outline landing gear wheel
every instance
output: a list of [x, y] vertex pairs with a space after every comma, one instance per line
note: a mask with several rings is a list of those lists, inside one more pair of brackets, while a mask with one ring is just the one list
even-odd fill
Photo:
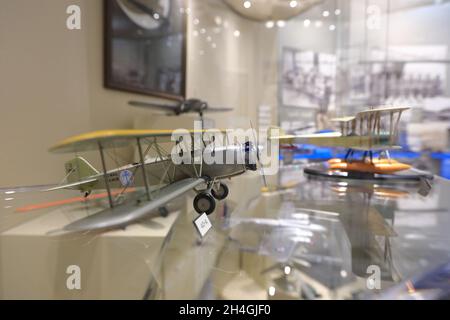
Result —
[[161, 216], [162, 217], [166, 218], [167, 216], [168, 218], [169, 213], [168, 209], [165, 207], [161, 207], [158, 209]]
[[216, 206], [216, 202], [214, 198], [211, 194], [207, 193], [199, 193], [194, 199], [193, 205], [195, 210], [200, 214], [207, 213], [205, 214], [209, 215], [214, 212]]
[[218, 187], [219, 188], [212, 188], [211, 192], [214, 198], [218, 200], [222, 200], [226, 199], [229, 193], [229, 189], [227, 186], [227, 185], [220, 183]]

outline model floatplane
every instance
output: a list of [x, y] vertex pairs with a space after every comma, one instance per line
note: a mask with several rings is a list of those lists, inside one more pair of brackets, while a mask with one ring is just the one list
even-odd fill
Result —
[[[289, 135], [271, 136], [270, 139], [278, 139], [282, 145], [292, 146], [294, 144], [310, 144], [320, 146], [343, 148], [349, 149], [343, 159], [332, 159], [328, 161], [326, 171], [319, 174], [329, 175], [330, 172], [345, 172], [347, 177], [362, 178], [372, 178], [376, 175], [388, 175], [410, 169], [410, 165], [401, 163], [391, 158], [388, 151], [401, 148], [396, 145], [398, 137], [400, 120], [402, 113], [409, 109], [408, 107], [378, 107], [357, 113], [355, 116], [333, 119], [333, 122], [337, 123], [340, 128], [339, 132], [335, 132], [305, 135]], [[305, 172], [313, 174], [319, 171], [311, 169], [306, 169]], [[379, 158], [374, 158], [374, 152], [379, 153]], [[358, 158], [355, 155], [362, 153], [362, 157]]]
[[[95, 150], [99, 150], [102, 166], [102, 172], [98, 171], [83, 158], [78, 156], [65, 164], [67, 183], [45, 190], [50, 191], [65, 189], [73, 189], [82, 191], [88, 197], [93, 190], [106, 190], [109, 208], [65, 226], [65, 231], [87, 231], [122, 227], [145, 217], [148, 213], [159, 209], [162, 214], [166, 213], [165, 208], [168, 202], [191, 190], [195, 190], [197, 194], [193, 203], [195, 210], [199, 213], [211, 214], [215, 209], [217, 200], [224, 200], [227, 196], [229, 191], [227, 186], [221, 181], [244, 173], [248, 170], [256, 171], [257, 150], [251, 142], [210, 148], [204, 138], [204, 130], [188, 131], [176, 135], [176, 148], [188, 137], [195, 140], [195, 135], [199, 135], [202, 141], [198, 150], [193, 145], [189, 152], [194, 156], [201, 156], [200, 161], [182, 162], [177, 164], [172, 158], [173, 154], [166, 151], [161, 144], [173, 141], [174, 134], [172, 130], [105, 130], [80, 135], [65, 140], [50, 149], [54, 153], [76, 153]], [[140, 162], [107, 171], [105, 158], [109, 148], [122, 147], [136, 143]], [[230, 157], [237, 160], [230, 164], [208, 164], [202, 157], [207, 153], [223, 153], [223, 158]], [[137, 195], [136, 201], [131, 201], [120, 203], [119, 198], [133, 188], [145, 190]], [[152, 149], [157, 155], [156, 159], [146, 160], [147, 156]], [[177, 155], [182, 156], [183, 150], [180, 145]]]

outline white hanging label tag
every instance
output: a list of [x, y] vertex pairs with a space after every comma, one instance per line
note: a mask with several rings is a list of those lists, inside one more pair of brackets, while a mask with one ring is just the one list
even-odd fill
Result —
[[194, 225], [195, 225], [197, 230], [201, 237], [202, 238], [205, 236], [212, 227], [212, 225], [207, 215], [204, 213], [194, 220]]

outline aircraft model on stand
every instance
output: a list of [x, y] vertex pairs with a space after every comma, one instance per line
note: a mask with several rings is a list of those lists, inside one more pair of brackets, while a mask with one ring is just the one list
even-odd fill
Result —
[[[258, 149], [249, 141], [243, 144], [233, 144], [208, 148], [215, 140], [206, 141], [203, 130], [194, 130], [181, 134], [175, 133], [177, 141], [173, 141], [172, 130], [106, 130], [84, 134], [66, 139], [49, 150], [54, 153], [75, 153], [99, 150], [103, 171], [98, 171], [83, 158], [79, 156], [65, 164], [67, 183], [43, 190], [52, 191], [66, 189], [80, 190], [88, 198], [93, 190], [106, 190], [105, 196], [108, 200], [109, 208], [74, 222], [64, 227], [64, 231], [79, 232], [122, 227], [143, 218], [152, 211], [159, 209], [162, 214], [166, 214], [165, 205], [170, 201], [193, 189], [197, 194], [193, 202], [194, 209], [199, 213], [211, 214], [215, 209], [217, 200], [223, 200], [228, 196], [229, 190], [222, 180], [241, 175], [248, 170], [255, 171], [257, 167]], [[109, 149], [127, 146], [136, 142], [140, 162], [107, 171], [105, 157]], [[190, 149], [192, 159], [200, 156], [200, 161], [183, 161], [179, 164], [173, 160], [173, 154], [166, 151], [160, 143], [175, 142], [176, 154], [182, 156], [184, 152], [180, 145], [188, 136], [194, 140], [198, 134], [202, 141], [197, 148], [195, 142]], [[208, 164], [203, 157], [208, 153], [223, 153], [223, 159], [237, 159], [232, 163], [219, 164], [219, 163]], [[131, 189], [141, 191], [135, 193], [135, 201], [120, 202], [122, 196], [127, 193], [131, 193]], [[157, 158], [153, 160], [146, 160], [146, 156], [151, 150], [157, 153]]]
[[181, 101], [175, 105], [161, 104], [144, 102], [136, 101], [130, 101], [129, 103], [131, 106], [138, 107], [160, 111], [164, 112], [168, 115], [177, 115], [188, 113], [197, 113], [202, 119], [204, 113], [219, 112], [228, 112], [234, 110], [230, 108], [211, 108], [207, 102], [197, 99], [186, 99], [188, 100]]
[[[305, 135], [291, 135], [269, 136], [269, 139], [278, 139], [282, 145], [307, 144], [348, 149], [346, 156], [342, 159], [332, 159], [327, 162], [326, 166], [318, 168], [306, 168], [305, 173], [312, 175], [341, 178], [364, 179], [397, 179], [416, 180], [422, 176], [416, 174], [408, 175], [394, 175], [395, 173], [408, 170], [412, 167], [390, 158], [389, 150], [401, 149], [396, 144], [398, 136], [400, 119], [403, 112], [409, 109], [408, 107], [377, 107], [358, 113], [354, 116], [335, 119], [332, 120], [340, 125], [340, 132], [335, 132]], [[380, 153], [378, 158], [374, 158], [374, 152]], [[362, 157], [356, 158], [357, 153], [362, 153]]]
[[217, 113], [224, 112], [228, 112], [234, 110], [231, 108], [211, 108], [208, 103], [199, 99], [188, 99], [179, 102], [175, 105], [164, 104], [152, 103], [137, 101], [130, 101], [129, 105], [133, 106], [162, 112], [169, 116], [178, 116], [182, 114], [195, 113], [199, 115], [202, 124], [202, 128], [205, 128], [204, 114], [216, 112]]

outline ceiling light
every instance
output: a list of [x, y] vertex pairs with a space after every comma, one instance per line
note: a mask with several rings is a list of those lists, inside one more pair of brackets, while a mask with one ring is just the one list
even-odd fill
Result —
[[305, 27], [309, 27], [311, 23], [312, 22], [308, 19], [304, 20], [304, 25]]
[[200, 19], [195, 18], [193, 21], [194, 25], [198, 25], [200, 21], [198, 20]]
[[6, 191], [5, 194], [14, 194], [17, 192], [12, 190], [10, 191]]
[[220, 16], [216, 16], [214, 19], [214, 20], [217, 25], [221, 25], [222, 23], [222, 18]]
[[330, 15], [329, 11], [325, 10], [327, 11], [323, 11], [323, 15], [322, 13], [323, 17], [328, 17]]
[[243, 8], [249, 9], [252, 5], [250, 1], [244, 1], [243, 6], [245, 7]]
[[158, 20], [160, 17], [158, 13], [154, 13], [153, 16], [155, 20]]
[[289, 275], [291, 272], [291, 267], [289, 266], [285, 266], [284, 271], [285, 275]]
[[199, 35], [199, 32], [196, 30], [193, 31], [193, 36], [196, 37]]
[[[251, 20], [261, 22], [259, 23], [264, 23], [269, 20], [284, 20], [286, 21], [299, 15], [305, 9], [311, 7], [316, 3], [323, 1], [313, 0], [223, 0], [218, 2], [223, 2], [235, 12], [240, 15]], [[247, 7], [247, 2], [251, 4], [251, 8]]]
[[274, 296], [276, 291], [275, 287], [271, 286], [268, 291], [269, 296]]
[[270, 29], [274, 27], [275, 24], [274, 21], [267, 21], [265, 24], [266, 28]]
[[233, 34], [235, 37], [240, 37], [240, 31], [239, 30], [235, 30]]
[[329, 28], [330, 31], [334, 31], [336, 28], [336, 26], [334, 25], [330, 25]]
[[318, 28], [322, 27], [323, 24], [321, 20], [317, 20], [315, 23], [315, 27]]
[[277, 25], [280, 29], [281, 28], [285, 27], [286, 23], [284, 20], [281, 20], [277, 21]]
[[336, 9], [335, 11], [335, 15], [340, 15], [341, 14], [341, 10], [340, 9]]
[[200, 29], [200, 33], [203, 34], [207, 33], [206, 32], [206, 30], [207, 29], [204, 28]]

